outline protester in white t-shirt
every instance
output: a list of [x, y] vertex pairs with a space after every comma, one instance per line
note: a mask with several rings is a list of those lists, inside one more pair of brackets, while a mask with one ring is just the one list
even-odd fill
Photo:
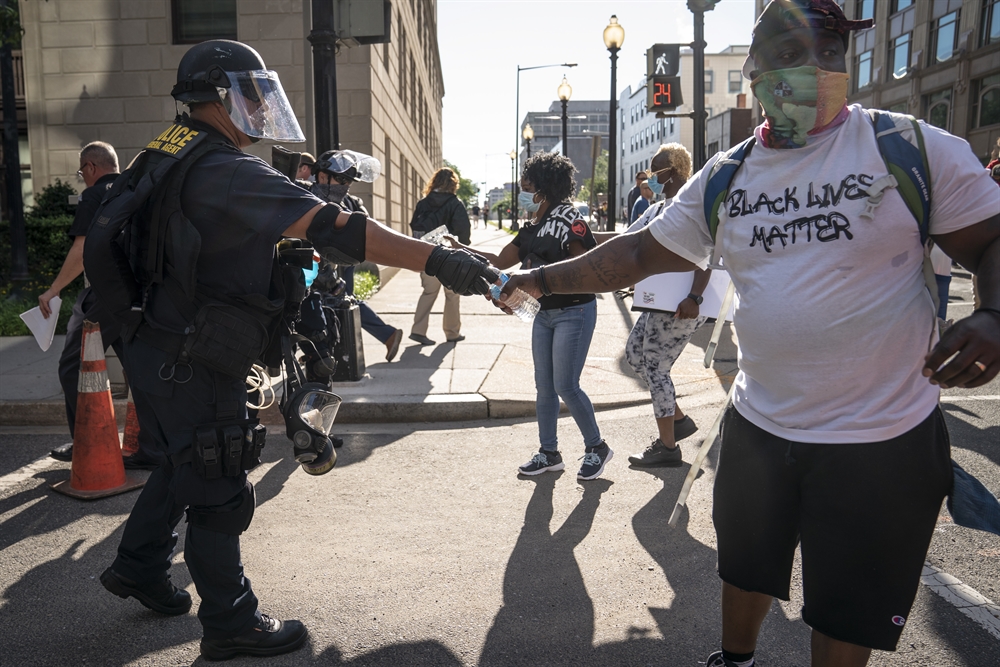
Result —
[[[723, 615], [722, 650], [709, 657], [709, 667], [753, 666], [758, 631], [775, 597], [787, 599], [795, 545], [801, 545], [804, 595], [803, 620], [812, 626], [813, 666], [865, 666], [872, 649], [894, 650], [912, 603], [941, 502], [953, 485], [946, 429], [938, 404], [939, 387], [978, 387], [995, 378], [1000, 366], [1000, 194], [965, 141], [921, 123], [932, 188], [929, 234], [948, 255], [979, 276], [982, 305], [935, 340], [935, 312], [922, 275], [923, 250], [916, 221], [897, 191], [887, 189], [871, 220], [860, 216], [868, 200], [867, 187], [887, 173], [868, 117], [859, 106], [847, 106], [846, 48], [851, 31], [871, 27], [872, 20], [848, 21], [834, 0], [774, 0], [757, 21], [745, 71], [767, 119], [756, 131], [756, 145], [736, 174], [721, 209], [717, 242], [740, 299], [734, 322], [741, 346], [734, 402], [723, 419], [721, 455], [715, 481], [713, 517], [717, 532]], [[519, 288], [533, 294], [615, 290], [651, 274], [705, 266], [715, 247], [705, 219], [704, 192], [715, 156], [646, 230], [616, 238], [577, 258], [511, 277], [503, 293]]]

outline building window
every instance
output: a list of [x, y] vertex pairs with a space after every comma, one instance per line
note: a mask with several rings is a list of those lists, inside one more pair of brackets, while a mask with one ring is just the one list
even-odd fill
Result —
[[742, 74], [740, 70], [730, 70], [728, 73], [728, 92], [731, 94], [737, 94], [742, 92]]
[[[930, 51], [929, 64], [931, 65], [951, 59], [957, 49], [959, 11], [955, 10], [931, 22], [930, 33]], [[954, 4], [959, 4], [958, 0]]]
[[888, 107], [887, 110], [894, 113], [898, 113], [905, 114], [909, 112], [908, 106], [908, 102], [904, 101]]
[[925, 113], [925, 119], [931, 125], [945, 130], [949, 130], [952, 90], [948, 89], [925, 96], [924, 100], [926, 112]]
[[893, 69], [892, 72], [895, 79], [903, 78], [909, 72], [909, 66], [911, 42], [911, 33], [906, 33], [892, 40], [890, 48], [890, 61]]
[[915, 0], [893, 0], [892, 3], [891, 14], [897, 13], [913, 5]]
[[973, 125], [977, 128], [1000, 123], [1000, 74], [995, 74], [972, 82], [972, 101]]
[[903, 4], [902, 0], [898, 0], [899, 4], [893, 8], [895, 13], [890, 17], [888, 39], [889, 43], [888, 62], [894, 78], [902, 78], [908, 74], [910, 67], [912, 40], [912, 32], [914, 28], [916, 6], [911, 3]]
[[237, 39], [237, 0], [171, 0], [173, 43], [178, 44], [192, 44], [212, 39]]
[[714, 72], [711, 70], [706, 70], [704, 80], [705, 94], [710, 94], [714, 92]]
[[874, 0], [856, 0], [855, 5], [855, 9], [854, 20], [874, 19]]
[[873, 52], [869, 49], [855, 58], [855, 79], [858, 90], [872, 84], [872, 58]]
[[980, 41], [983, 46], [992, 43], [1000, 42], [1000, 0], [984, 0], [983, 5], [982, 22], [981, 20], [982, 30]]

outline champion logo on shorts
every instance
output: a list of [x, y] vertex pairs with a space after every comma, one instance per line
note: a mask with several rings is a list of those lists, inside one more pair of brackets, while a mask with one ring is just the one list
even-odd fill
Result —
[[897, 615], [892, 617], [892, 622], [896, 625], [900, 627], [904, 626], [906, 621], [905, 617]]

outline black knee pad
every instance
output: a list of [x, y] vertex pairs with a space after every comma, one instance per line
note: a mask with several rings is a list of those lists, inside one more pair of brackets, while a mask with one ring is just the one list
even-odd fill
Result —
[[341, 228], [337, 228], [336, 221], [342, 210], [338, 205], [328, 204], [317, 212], [310, 224], [306, 234], [307, 239], [321, 256], [333, 263], [344, 265], [357, 265], [365, 260], [367, 223], [367, 216], [359, 212], [351, 213], [348, 222]]
[[253, 486], [248, 480], [244, 488], [239, 495], [221, 507], [190, 506], [187, 510], [187, 520], [190, 525], [216, 532], [232, 535], [240, 535], [250, 526], [255, 510], [255, 492]]

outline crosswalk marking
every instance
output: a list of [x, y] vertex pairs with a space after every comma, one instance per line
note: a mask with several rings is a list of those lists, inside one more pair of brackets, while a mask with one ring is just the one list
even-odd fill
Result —
[[922, 583], [955, 607], [962, 613], [984, 628], [993, 636], [1000, 640], [1000, 607], [973, 589], [956, 578], [926, 562], [920, 579]]

